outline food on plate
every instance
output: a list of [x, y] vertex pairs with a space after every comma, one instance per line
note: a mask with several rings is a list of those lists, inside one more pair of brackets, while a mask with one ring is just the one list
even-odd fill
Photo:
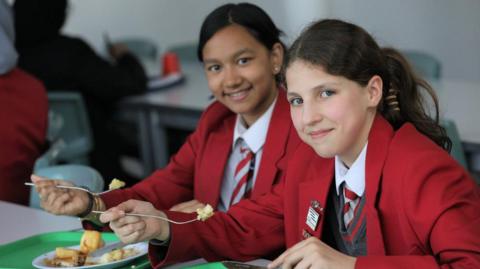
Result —
[[50, 259], [44, 259], [44, 264], [50, 267], [71, 267], [102, 264], [121, 260], [138, 254], [137, 250], [133, 248], [128, 248], [128, 247], [116, 249], [110, 252], [104, 254], [99, 258], [93, 258], [87, 255], [104, 246], [105, 244], [101, 237], [101, 233], [97, 231], [92, 231], [86, 230], [81, 237], [79, 249], [74, 249], [59, 247], [56, 248], [54, 257]]
[[86, 254], [85, 254], [78, 250], [64, 248], [58, 247], [55, 251], [55, 258], [50, 260], [48, 259], [47, 258], [45, 262], [47, 266], [54, 267], [70, 267], [81, 266], [85, 264], [86, 258]]
[[120, 260], [137, 254], [137, 252], [132, 248], [128, 248], [124, 249], [122, 248], [120, 249], [116, 249], [110, 252], [103, 254], [100, 259], [99, 263], [102, 264]]
[[80, 241], [80, 251], [85, 254], [88, 254], [104, 246], [105, 244], [101, 237], [101, 233], [97, 231], [93, 230], [86, 230], [83, 234]]
[[198, 215], [197, 214], [197, 219], [202, 221], [206, 221], [209, 218], [214, 215], [213, 209], [211, 205], [207, 204], [206, 206], [202, 208], [198, 208], [196, 211]]
[[109, 185], [109, 190], [112, 190], [119, 189], [125, 186], [126, 185], [125, 182], [122, 181], [116, 178], [114, 178]]

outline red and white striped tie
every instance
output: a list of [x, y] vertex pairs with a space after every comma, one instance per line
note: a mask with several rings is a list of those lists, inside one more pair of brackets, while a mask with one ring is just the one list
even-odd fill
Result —
[[360, 199], [356, 193], [352, 191], [348, 188], [346, 183], [344, 183], [344, 189], [343, 187], [344, 197], [343, 215], [345, 227], [348, 229], [354, 218], [356, 211], [356, 209]]
[[248, 184], [253, 172], [252, 162], [254, 158], [254, 153], [246, 147], [240, 147], [240, 152], [243, 157], [237, 165], [235, 170], [234, 177], [235, 181], [238, 182], [233, 191], [230, 201], [230, 207], [235, 202], [240, 200], [242, 196], [241, 195], [238, 199], [236, 198], [240, 195], [240, 191], [244, 188], [245, 189], [243, 195], [244, 197], [248, 197], [253, 184]]

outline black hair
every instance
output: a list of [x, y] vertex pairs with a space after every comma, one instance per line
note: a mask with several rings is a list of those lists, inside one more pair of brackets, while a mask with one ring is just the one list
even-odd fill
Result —
[[[447, 135], [445, 129], [439, 125], [439, 110], [438, 99], [432, 87], [425, 81], [415, 74], [406, 59], [396, 50], [392, 48], [380, 48], [373, 38], [362, 28], [353, 24], [338, 20], [328, 19], [315, 22], [305, 29], [303, 33], [296, 39], [286, 54], [285, 61], [285, 69], [296, 60], [301, 60], [314, 66], [321, 66], [330, 74], [344, 77], [365, 87], [373, 76], [378, 75], [383, 80], [382, 99], [377, 109], [390, 123], [394, 129], [398, 129], [406, 122], [412, 123], [416, 129], [431, 139], [449, 152], [451, 148], [451, 142]], [[431, 117], [420, 89], [425, 90], [432, 100], [435, 107], [434, 111], [435, 117]]]
[[283, 33], [282, 31], [277, 28], [267, 13], [258, 6], [248, 3], [240, 3], [238, 4], [226, 4], [219, 7], [212, 11], [205, 19], [201, 27], [199, 41], [197, 49], [197, 56], [200, 61], [203, 62], [203, 54], [202, 52], [205, 45], [213, 35], [225, 27], [234, 24], [244, 27], [250, 34], [270, 51], [271, 51], [275, 43], [280, 43], [285, 50], [285, 45], [281, 42], [280, 37]]
[[68, 5], [68, 0], [16, 0], [13, 5], [14, 15], [14, 23], [16, 34], [16, 41], [17, 47], [24, 47], [36, 44], [55, 37], [58, 36], [61, 29], [64, 24], [66, 17]]

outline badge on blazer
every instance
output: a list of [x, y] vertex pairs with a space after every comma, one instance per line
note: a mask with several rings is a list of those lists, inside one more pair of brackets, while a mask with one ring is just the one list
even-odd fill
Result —
[[315, 231], [319, 221], [321, 211], [324, 209], [320, 207], [320, 203], [318, 201], [314, 200], [312, 200], [309, 208], [308, 211], [306, 220], [306, 224], [310, 227], [312, 231]]

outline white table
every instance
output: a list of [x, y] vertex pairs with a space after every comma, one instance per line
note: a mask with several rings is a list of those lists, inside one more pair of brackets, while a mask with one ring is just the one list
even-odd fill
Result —
[[0, 245], [5, 244], [31, 236], [43, 233], [58, 231], [69, 231], [83, 228], [80, 221], [78, 218], [63, 216], [57, 216], [41, 210], [3, 201], [0, 201], [0, 212], [1, 216], [0, 221]]

